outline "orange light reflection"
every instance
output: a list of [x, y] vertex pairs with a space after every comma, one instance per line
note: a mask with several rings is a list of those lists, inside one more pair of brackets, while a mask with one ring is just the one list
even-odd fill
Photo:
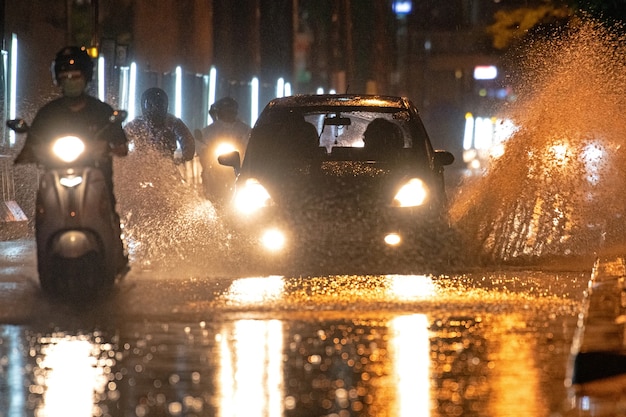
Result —
[[392, 319], [389, 325], [392, 336], [390, 343], [391, 355], [393, 363], [393, 373], [397, 382], [396, 388], [397, 398], [396, 412], [391, 414], [401, 417], [421, 416], [426, 417], [431, 415], [430, 411], [432, 406], [430, 395], [430, 345], [428, 329], [429, 324], [426, 316], [421, 314], [401, 316]]
[[282, 322], [277, 320], [240, 320], [227, 327], [218, 335], [220, 350], [219, 393], [220, 417], [277, 417], [282, 416], [284, 395], [282, 362], [283, 356], [283, 329]]

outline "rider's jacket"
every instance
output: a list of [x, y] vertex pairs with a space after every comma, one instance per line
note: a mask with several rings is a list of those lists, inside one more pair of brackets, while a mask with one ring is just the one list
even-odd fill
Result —
[[179, 145], [181, 152], [183, 161], [188, 161], [194, 158], [195, 152], [195, 143], [193, 135], [183, 121], [171, 114], [167, 114], [162, 124], [158, 125], [143, 116], [137, 117], [126, 125], [125, 130], [137, 150], [145, 146], [149, 146], [172, 158]]
[[[59, 136], [70, 135], [76, 135], [87, 141], [106, 140], [113, 146], [124, 145], [127, 141], [126, 136], [120, 125], [111, 124], [109, 120], [114, 111], [111, 106], [91, 96], [84, 95], [78, 98], [64, 97], [53, 100], [42, 107], [35, 116], [23, 147], [15, 162], [19, 163], [40, 162], [35, 160], [34, 147], [50, 143]], [[107, 155], [108, 160], [103, 162], [111, 164], [111, 155]], [[97, 132], [101, 133], [96, 137]]]

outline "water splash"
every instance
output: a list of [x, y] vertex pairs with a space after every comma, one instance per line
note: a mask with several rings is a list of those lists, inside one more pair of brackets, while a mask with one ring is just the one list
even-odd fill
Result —
[[451, 210], [453, 220], [466, 242], [471, 254], [482, 261], [536, 260], [540, 258], [579, 255], [591, 255], [599, 252], [620, 250], [624, 245], [624, 216], [626, 212], [626, 157], [624, 153], [626, 126], [626, 44], [624, 36], [591, 20], [581, 20], [561, 29], [551, 37], [528, 41], [518, 68], [516, 87], [518, 100], [501, 109], [502, 119], [510, 118], [518, 128], [506, 144], [504, 154], [491, 162], [490, 168], [483, 177], [467, 181], [454, 199]]
[[140, 152], [132, 152], [125, 158], [117, 158], [115, 168], [115, 191], [118, 198], [119, 211], [124, 228], [124, 237], [132, 266], [140, 266], [145, 269], [171, 270], [176, 269], [180, 272], [181, 265], [191, 273], [210, 273], [224, 265], [222, 261], [229, 242], [229, 237], [221, 222], [215, 209], [211, 202], [201, 197], [198, 190], [184, 180], [178, 167], [168, 158], [157, 152], [147, 150]]

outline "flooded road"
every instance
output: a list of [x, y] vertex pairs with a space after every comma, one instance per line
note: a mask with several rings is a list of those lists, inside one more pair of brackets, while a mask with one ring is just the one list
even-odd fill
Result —
[[[256, 276], [244, 272], [231, 250], [232, 235], [220, 225], [212, 206], [187, 197], [195, 191], [156, 183], [159, 174], [174, 184], [181, 180], [158, 164], [146, 165], [159, 172], [145, 172], [129, 162], [116, 183], [133, 268], [111, 300], [79, 311], [47, 302], [38, 291], [32, 241], [0, 242], [0, 417], [253, 416], [391, 416], [555, 417], [563, 415], [566, 399], [565, 381], [570, 349], [593, 261], [574, 265], [564, 262], [539, 270], [474, 266], [440, 275]], [[518, 127], [502, 155], [483, 176], [462, 184], [451, 202], [453, 222], [467, 240], [459, 249], [468, 253], [476, 265], [518, 264], [544, 257], [559, 259], [578, 254], [594, 257], [600, 251], [624, 254], [624, 232], [623, 166], [624, 98], [623, 41], [584, 25], [569, 38], [536, 49], [522, 75], [519, 100], [503, 111]]]
[[424, 276], [224, 277], [187, 271], [182, 267], [163, 270], [132, 269], [111, 300], [80, 310], [50, 303], [40, 295], [34, 276], [33, 242], [2, 242], [0, 284], [3, 288], [0, 315], [0, 408], [2, 416], [376, 416], [555, 416], [562, 410], [566, 396], [564, 383], [569, 350], [589, 272], [476, 271], [450, 276]]

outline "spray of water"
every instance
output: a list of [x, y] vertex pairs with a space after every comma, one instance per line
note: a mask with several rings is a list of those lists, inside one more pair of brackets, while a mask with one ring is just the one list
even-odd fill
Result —
[[454, 199], [451, 211], [453, 220], [465, 241], [471, 255], [482, 262], [517, 261], [534, 261], [551, 257], [598, 254], [604, 251], [619, 251], [624, 245], [624, 216], [626, 212], [626, 159], [624, 146], [626, 138], [626, 41], [619, 32], [591, 20], [573, 22], [550, 37], [527, 41], [513, 84], [519, 99], [499, 110], [502, 117], [513, 121], [518, 128], [506, 143], [504, 155], [493, 161], [483, 177], [466, 181]]
[[179, 272], [182, 264], [190, 274], [199, 273], [214, 273], [224, 267], [224, 254], [228, 252], [229, 237], [212, 203], [201, 197], [197, 189], [187, 182], [173, 161], [157, 152], [147, 150], [131, 152], [126, 158], [117, 158], [115, 168], [115, 191], [118, 198], [119, 211], [124, 228], [123, 233], [132, 266], [144, 269], [157, 269], [164, 271], [175, 269]]

